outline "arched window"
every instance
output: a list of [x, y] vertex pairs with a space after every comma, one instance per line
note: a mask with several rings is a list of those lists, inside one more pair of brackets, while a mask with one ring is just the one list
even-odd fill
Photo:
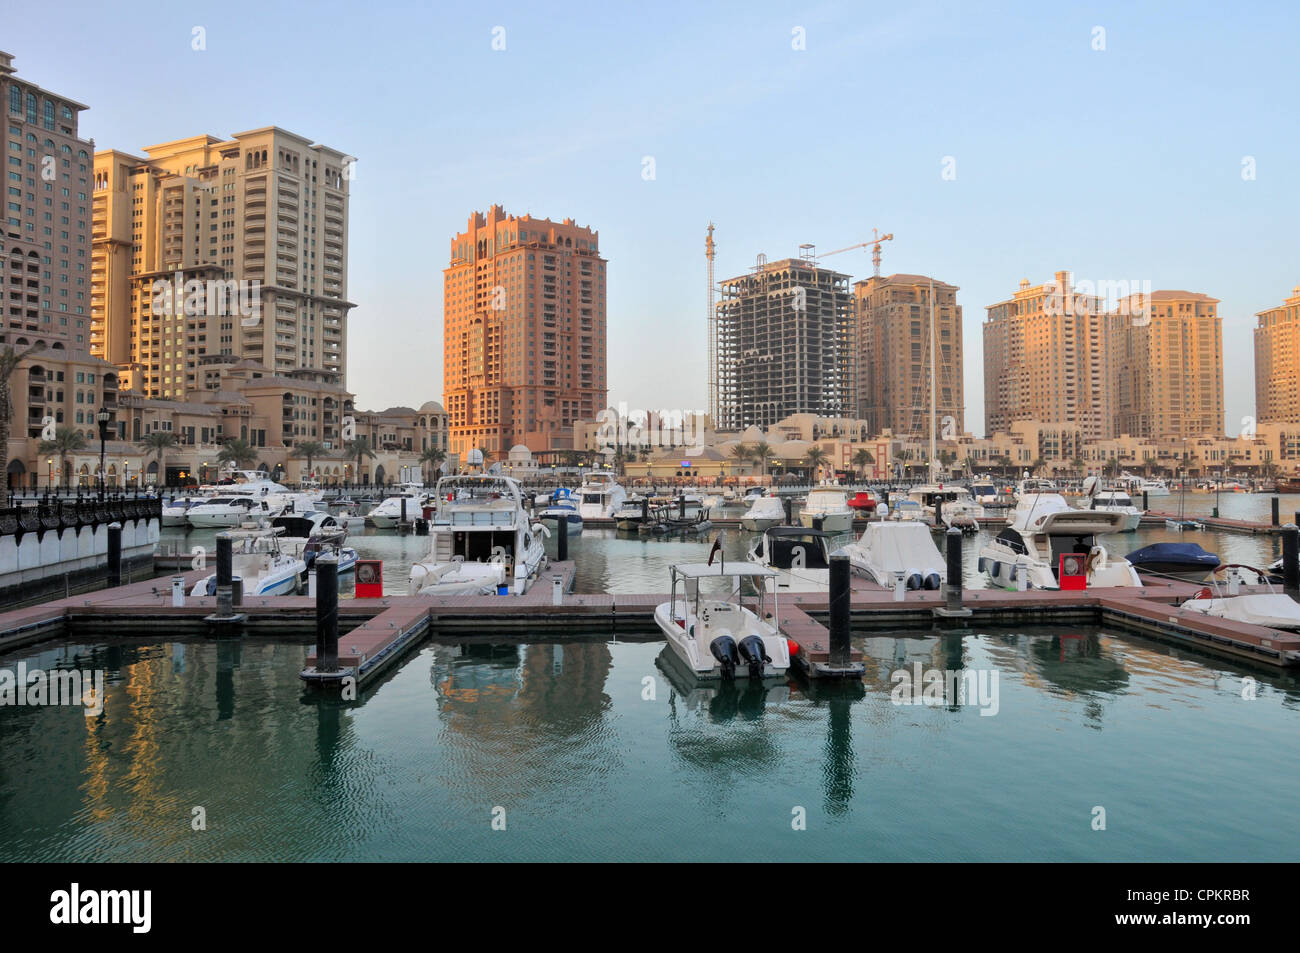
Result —
[[53, 101], [45, 100], [43, 104], [43, 127], [48, 130], [54, 130], [55, 112]]
[[22, 111], [22, 91], [16, 84], [10, 87], [10, 113], [21, 117]]
[[37, 113], [37, 99], [35, 95], [29, 92], [26, 97], [26, 117], [28, 122], [34, 125], [38, 122]]

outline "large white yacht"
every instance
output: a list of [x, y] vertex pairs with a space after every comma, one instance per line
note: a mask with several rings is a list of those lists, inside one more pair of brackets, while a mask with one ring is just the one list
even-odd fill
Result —
[[186, 519], [192, 527], [235, 527], [250, 519], [269, 519], [286, 514], [310, 512], [316, 508], [312, 502], [310, 495], [291, 491], [286, 487], [268, 479], [260, 471], [234, 470], [226, 482], [201, 487], [198, 495], [207, 495], [207, 501], [190, 505], [185, 514]]
[[1121, 531], [1125, 517], [1117, 512], [1073, 509], [1058, 493], [1034, 493], [1020, 497], [1008, 526], [979, 551], [978, 564], [980, 572], [987, 572], [994, 585], [1009, 589], [1018, 589], [1023, 581], [1025, 588], [1059, 589], [1058, 568], [1061, 555], [1070, 554], [1085, 557], [1087, 587], [1142, 586], [1133, 564], [1124, 559], [1111, 557], [1094, 537]]
[[1090, 509], [1094, 510], [1120, 513], [1125, 517], [1121, 532], [1134, 532], [1139, 528], [1144, 511], [1134, 505], [1131, 497], [1126, 491], [1118, 489], [1100, 491], [1091, 501]]
[[402, 503], [406, 505], [406, 522], [411, 523], [423, 516], [423, 508], [428, 502], [428, 493], [418, 484], [405, 484], [396, 488], [396, 492], [389, 496], [364, 515], [366, 523], [377, 528], [391, 528], [398, 525], [402, 518]]
[[583, 519], [605, 519], [612, 518], [614, 512], [627, 496], [626, 490], [618, 483], [616, 474], [610, 471], [593, 471], [579, 489], [579, 513]]
[[429, 530], [430, 547], [428, 556], [410, 568], [409, 589], [411, 595], [525, 594], [548, 563], [542, 535], [550, 533], [544, 526], [530, 522], [519, 483], [510, 477], [489, 474], [442, 477], [438, 482], [435, 494], [437, 508]]

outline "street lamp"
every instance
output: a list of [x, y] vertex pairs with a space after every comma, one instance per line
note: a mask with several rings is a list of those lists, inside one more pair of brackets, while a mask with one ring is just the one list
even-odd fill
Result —
[[100, 458], [99, 477], [100, 481], [99, 498], [104, 500], [106, 479], [105, 464], [106, 442], [108, 431], [108, 424], [111, 415], [105, 406], [101, 406], [96, 416], [98, 423], [100, 442]]
[[53, 487], [52, 474], [52, 464], [53, 462], [52, 457], [47, 459], [47, 485], [51, 488]]

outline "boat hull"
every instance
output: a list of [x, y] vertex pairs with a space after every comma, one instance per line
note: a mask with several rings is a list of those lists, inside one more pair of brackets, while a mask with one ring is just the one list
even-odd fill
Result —
[[[684, 626], [672, 618], [671, 603], [662, 603], [656, 609], [654, 615], [656, 623], [664, 635], [667, 645], [680, 665], [698, 680], [720, 680], [724, 677], [722, 667], [709, 651], [709, 646], [700, 642], [723, 635], [728, 635], [738, 643], [750, 635], [757, 635], [762, 639], [766, 654], [773, 660], [764, 664], [762, 678], [785, 676], [789, 668], [788, 644], [775, 627], [761, 622], [747, 610], [740, 610], [745, 617], [743, 627], [736, 630], [725, 629], [714, 633], [705, 630], [702, 639], [693, 636], [697, 623], [692, 617]], [[742, 667], [734, 676], [736, 680], [747, 680], [748, 676]]]
[[835, 534], [851, 532], [853, 527], [854, 513], [852, 511], [845, 513], [816, 514], [805, 512], [801, 513], [799, 519], [801, 525], [810, 528], [815, 528], [817, 518], [822, 519], [821, 529], [826, 532]]

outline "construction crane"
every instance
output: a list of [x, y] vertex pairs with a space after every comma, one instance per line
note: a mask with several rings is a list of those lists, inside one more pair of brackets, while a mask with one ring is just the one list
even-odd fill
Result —
[[873, 228], [873, 239], [829, 252], [817, 257], [826, 257], [859, 248], [872, 247], [872, 258], [875, 278], [880, 276], [881, 256], [881, 243], [893, 239], [892, 233], [880, 235], [877, 229]]

